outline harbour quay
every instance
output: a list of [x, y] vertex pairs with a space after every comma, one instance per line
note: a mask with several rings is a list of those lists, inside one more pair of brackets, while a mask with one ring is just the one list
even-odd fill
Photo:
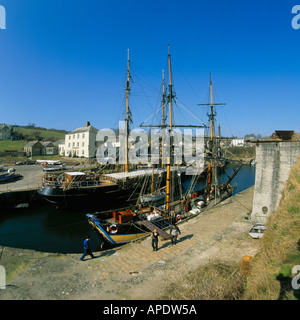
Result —
[[31, 202], [41, 200], [37, 192], [36, 192], [41, 186], [41, 180], [44, 174], [42, 165], [21, 165], [19, 166], [12, 166], [16, 169], [16, 173], [21, 175], [23, 177], [4, 183], [0, 183], [0, 202], [2, 207], [17, 207], [15, 206], [31, 203]]

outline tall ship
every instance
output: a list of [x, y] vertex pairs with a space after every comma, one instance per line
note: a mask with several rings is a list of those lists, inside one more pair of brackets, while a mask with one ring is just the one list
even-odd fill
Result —
[[[88, 222], [101, 239], [103, 246], [115, 246], [134, 241], [146, 237], [156, 230], [162, 239], [166, 240], [170, 238], [169, 230], [172, 225], [180, 223], [196, 216], [206, 209], [216, 205], [227, 198], [232, 195], [233, 189], [230, 183], [241, 167], [241, 164], [229, 178], [228, 181], [220, 185], [218, 181], [218, 175], [219, 169], [223, 164], [223, 158], [220, 153], [219, 146], [219, 141], [214, 134], [215, 116], [212, 86], [212, 79], [210, 76], [210, 88], [211, 96], [209, 120], [210, 120], [210, 137], [206, 140], [205, 157], [205, 169], [200, 171], [195, 168], [195, 175], [190, 177], [191, 181], [190, 186], [186, 191], [182, 189], [180, 183], [181, 179], [176, 181], [174, 177], [180, 175], [180, 170], [170, 170], [173, 162], [172, 153], [167, 158], [166, 163], [160, 162], [161, 167], [166, 167], [166, 176], [165, 185], [160, 188], [155, 192], [153, 186], [153, 177], [151, 185], [151, 192], [141, 194], [135, 205], [109, 210], [104, 210], [100, 206], [100, 211], [87, 215]], [[168, 130], [170, 134], [175, 126], [172, 121], [172, 113], [174, 96], [172, 88], [171, 57], [170, 52], [168, 47], [169, 85], [168, 103], [169, 107], [169, 121], [167, 124], [163, 115], [162, 128]], [[205, 179], [205, 186], [202, 190], [195, 191], [195, 187], [199, 179]], [[180, 191], [179, 196], [174, 194], [174, 189], [180, 185]], [[164, 103], [161, 111], [164, 111]]]

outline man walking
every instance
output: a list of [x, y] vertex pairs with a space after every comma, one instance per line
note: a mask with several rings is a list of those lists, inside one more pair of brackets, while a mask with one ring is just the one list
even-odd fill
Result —
[[154, 228], [152, 235], [152, 243], [153, 251], [158, 251], [158, 247], [159, 235], [156, 228], [155, 230]]
[[87, 236], [83, 243], [84, 247], [84, 252], [81, 258], [79, 259], [82, 261], [84, 261], [85, 256], [88, 254], [94, 259], [95, 257], [92, 252], [90, 248], [89, 243], [90, 238], [91, 237]]
[[173, 244], [176, 245], [178, 234], [181, 234], [181, 232], [178, 227], [174, 224], [173, 224], [170, 230], [171, 240], [173, 246]]

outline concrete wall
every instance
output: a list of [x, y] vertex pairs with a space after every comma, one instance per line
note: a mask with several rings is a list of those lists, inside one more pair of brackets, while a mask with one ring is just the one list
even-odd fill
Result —
[[256, 222], [265, 222], [267, 218], [279, 205], [281, 198], [281, 193], [288, 178], [291, 167], [295, 164], [298, 156], [300, 156], [300, 142], [269, 142], [267, 143], [258, 143], [256, 147], [256, 168], [255, 185], [252, 215], [252, 220]]

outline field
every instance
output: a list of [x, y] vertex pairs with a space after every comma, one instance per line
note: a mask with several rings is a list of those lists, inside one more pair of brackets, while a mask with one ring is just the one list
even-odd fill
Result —
[[34, 128], [18, 127], [14, 127], [14, 132], [17, 132], [22, 134], [30, 139], [35, 140], [46, 140], [48, 139], [54, 141], [60, 140], [65, 138], [65, 133], [63, 132], [55, 131], [47, 129]]
[[23, 141], [19, 141], [5, 140], [0, 140], [0, 152], [4, 152], [7, 150], [12, 151], [16, 151], [20, 152], [24, 151], [24, 147], [27, 142]]
[[30, 128], [26, 127], [20, 127], [16, 126], [18, 127], [14, 127], [14, 132], [18, 140], [0, 140], [0, 152], [11, 151], [15, 151], [20, 152], [24, 151], [24, 147], [28, 141], [37, 140], [51, 141], [64, 140], [65, 136], [65, 132], [53, 129], [49, 129], [34, 127]]

